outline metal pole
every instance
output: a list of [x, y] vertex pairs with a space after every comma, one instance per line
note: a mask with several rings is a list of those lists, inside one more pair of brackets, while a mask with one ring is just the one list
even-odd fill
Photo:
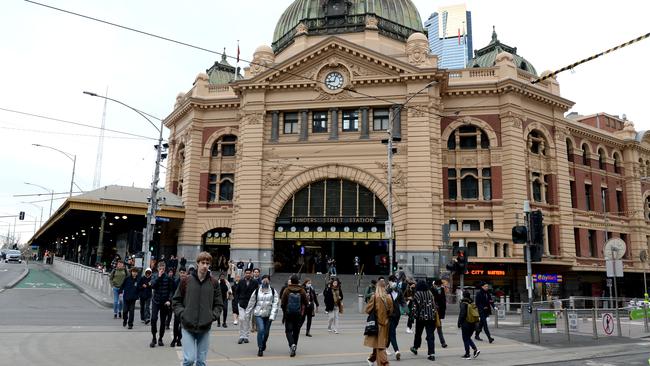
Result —
[[52, 213], [53, 202], [54, 190], [51, 190], [51, 194], [50, 207], [49, 214], [48, 218], [51, 217]]
[[69, 197], [71, 197], [73, 190], [74, 180], [76, 165], [76, 155], [73, 155], [73, 164], [72, 175], [71, 179], [70, 188]]
[[153, 239], [153, 235], [155, 230], [157, 206], [158, 201], [157, 199], [159, 175], [160, 173], [160, 165], [162, 149], [163, 131], [164, 126], [162, 120], [161, 120], [159, 132], [159, 136], [157, 148], [157, 155], [154, 173], [154, 175], [151, 186], [151, 191], [147, 214], [146, 234], [144, 238], [142, 247], [144, 254], [145, 252], [143, 266], [149, 266], [151, 257], [151, 253], [149, 250], [149, 244]]
[[648, 311], [648, 307], [647, 303], [644, 302], [643, 305], [644, 314], [643, 312], [644, 325], [644, 329], [646, 333], [650, 332], [650, 329], [648, 321], [648, 315], [649, 317]]
[[567, 340], [570, 342], [571, 340], [569, 324], [568, 313], [568, 309], [564, 308], [562, 311], [564, 318], [565, 331], [567, 336]]
[[[527, 229], [527, 242], [525, 246], [526, 255], [527, 275], [528, 305], [529, 309], [528, 310], [531, 314], [533, 310], [533, 291], [532, 270], [531, 255], [530, 244], [531, 246], [530, 219], [529, 204], [527, 200], [524, 205], [525, 209], [525, 221]], [[534, 343], [535, 339], [535, 326], [533, 321], [531, 321], [530, 328], [531, 343]], [[535, 323], [537, 320], [535, 318]]]
[[387, 160], [388, 164], [387, 168], [388, 190], [388, 216], [390, 228], [389, 245], [389, 262], [390, 266], [389, 273], [392, 273], [393, 263], [394, 258], [393, 257], [393, 235], [394, 237], [393, 228], [392, 195], [392, 183], [393, 147], [393, 122], [396, 115], [401, 112], [401, 105], [394, 109], [394, 113], [390, 121], [388, 132], [387, 153]]
[[594, 308], [592, 308], [592, 313], [593, 323], [592, 321], [593, 327], [593, 339], [598, 339], [597, 324], [597, 310], [594, 306]]

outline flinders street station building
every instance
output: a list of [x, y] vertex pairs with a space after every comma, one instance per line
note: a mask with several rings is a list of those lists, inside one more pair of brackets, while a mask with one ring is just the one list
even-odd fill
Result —
[[[365, 273], [376, 274], [389, 272], [389, 235], [394, 239], [394, 260], [417, 275], [435, 275], [441, 263], [440, 248], [465, 246], [471, 262], [464, 283], [487, 280], [517, 297], [525, 291], [523, 245], [512, 243], [511, 227], [523, 223], [523, 201], [544, 212], [544, 260], [532, 266], [542, 292], [575, 295], [602, 295], [606, 287], [604, 244], [609, 238], [621, 238], [627, 246], [623, 260], [625, 275], [618, 288], [630, 296], [642, 296], [644, 262], [640, 259], [650, 244], [650, 133], [636, 131], [631, 121], [604, 113], [587, 115], [567, 114], [574, 102], [563, 97], [554, 76], [537, 83], [530, 82], [550, 72], [538, 72], [532, 63], [493, 34], [490, 42], [476, 52], [467, 69], [440, 69], [437, 56], [430, 53], [419, 12], [410, 0], [295, 0], [277, 21], [272, 44], [259, 46], [241, 73], [224, 57], [196, 77], [190, 89], [179, 94], [165, 124], [171, 130], [166, 189], [182, 198], [184, 218], [177, 232], [176, 253], [192, 259], [201, 249], [232, 260], [252, 261], [264, 271], [311, 273], [321, 271], [327, 259], [336, 259], [338, 273], [354, 273], [354, 258], [358, 256]], [[390, 128], [393, 138], [392, 189], [389, 193], [387, 139]], [[448, 246], [443, 243], [444, 224], [450, 228]], [[385, 230], [391, 209], [394, 229]]]

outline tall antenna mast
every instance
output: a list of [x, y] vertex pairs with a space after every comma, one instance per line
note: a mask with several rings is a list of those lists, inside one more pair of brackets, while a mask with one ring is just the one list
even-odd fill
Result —
[[[99, 138], [98, 144], [98, 148], [96, 158], [96, 162], [94, 176], [93, 185], [93, 189], [99, 188], [101, 179], [101, 175], [103, 154], [103, 149], [105, 130], [105, 126], [107, 103], [108, 99], [104, 99], [104, 104], [102, 120]], [[107, 85], [105, 96], [108, 96], [108, 87]]]

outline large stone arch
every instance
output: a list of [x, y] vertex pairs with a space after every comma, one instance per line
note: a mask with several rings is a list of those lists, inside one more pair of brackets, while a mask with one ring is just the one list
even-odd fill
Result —
[[484, 131], [487, 135], [490, 141], [490, 148], [499, 147], [498, 140], [496, 133], [488, 123], [484, 121], [473, 117], [468, 116], [458, 119], [451, 123], [447, 127], [443, 132], [441, 136], [441, 143], [446, 147], [447, 142], [452, 132], [462, 126], [470, 124], [475, 126], [479, 128]]
[[231, 127], [226, 127], [211, 134], [204, 145], [202, 149], [202, 157], [211, 157], [211, 149], [213, 145], [217, 140], [223, 136], [228, 135], [233, 135], [237, 137], [238, 141], [240, 137], [239, 134], [239, 130], [235, 128]]
[[[338, 164], [327, 164], [308, 169], [294, 176], [285, 183], [273, 194], [266, 212], [267, 220], [262, 221], [263, 240], [272, 239], [275, 223], [280, 212], [284, 206], [293, 195], [310, 183], [326, 179], [332, 179], [337, 178], [346, 179], [364, 186], [376, 195], [382, 202], [387, 209], [388, 207], [388, 190], [386, 182], [373, 174], [356, 167]], [[396, 214], [400, 210], [401, 204], [396, 194], [393, 192], [392, 198], [393, 214], [396, 225], [400, 224], [401, 219], [407, 216]]]
[[[522, 137], [527, 140], [529, 134], [534, 130], [538, 130], [543, 134], [545, 139], [549, 146], [550, 152], [555, 152], [555, 141], [553, 135], [547, 127], [543, 124], [535, 121], [530, 123], [524, 128]], [[553, 156], [550, 153], [549, 156]]]
[[217, 228], [232, 228], [232, 222], [231, 218], [210, 218], [206, 219], [199, 220], [199, 224], [201, 229], [201, 235], [202, 235], [211, 230]]

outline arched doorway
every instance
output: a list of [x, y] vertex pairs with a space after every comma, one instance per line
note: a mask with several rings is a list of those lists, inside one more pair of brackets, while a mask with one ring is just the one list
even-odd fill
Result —
[[274, 236], [274, 268], [279, 272], [326, 273], [328, 259], [335, 259], [338, 274], [355, 273], [355, 257], [358, 257], [365, 273], [380, 274], [388, 273], [388, 239], [385, 235], [384, 230], [388, 214], [383, 202], [371, 191], [361, 184], [344, 179], [327, 179], [311, 183], [301, 189], [290, 198], [277, 217]]
[[227, 272], [227, 264], [230, 259], [230, 246], [231, 228], [215, 228], [202, 235], [202, 251], [205, 251], [211, 254], [212, 258], [212, 263], [210, 269], [214, 272]]

